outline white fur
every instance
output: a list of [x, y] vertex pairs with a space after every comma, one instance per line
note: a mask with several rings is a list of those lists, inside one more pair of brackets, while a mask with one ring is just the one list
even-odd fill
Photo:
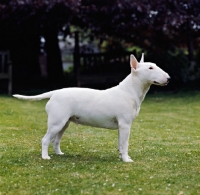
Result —
[[131, 126], [133, 121], [137, 116], [139, 112], [141, 104], [151, 84], [154, 84], [162, 86], [167, 85], [170, 78], [168, 74], [162, 70], [153, 63], [143, 62], [143, 55], [139, 64], [132, 54], [130, 58], [131, 69], [131, 73], [117, 86], [104, 90], [97, 90], [85, 88], [68, 88], [52, 91], [36, 96], [32, 96], [12, 95], [15, 97], [26, 100], [39, 100], [47, 98], [50, 98], [46, 106], [46, 111], [48, 115], [48, 129], [46, 134], [42, 140], [42, 159], [50, 159], [48, 152], [48, 148], [51, 140], [52, 140], [55, 152], [61, 155], [63, 154], [60, 149], [60, 140], [65, 130], [68, 126], [70, 122], [74, 122], [80, 124], [111, 129], [118, 129], [118, 145], [120, 156], [124, 162], [133, 162], [128, 153], [128, 143]]

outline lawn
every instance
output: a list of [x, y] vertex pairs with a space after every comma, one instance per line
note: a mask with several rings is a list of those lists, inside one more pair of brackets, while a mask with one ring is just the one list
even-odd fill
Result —
[[4, 96], [0, 96], [0, 195], [43, 194], [47, 195], [60, 194], [69, 195], [88, 194], [101, 195], [108, 194], [113, 195], [124, 194], [164, 195], [166, 194], [183, 195], [200, 194], [200, 93], [196, 92], [190, 92], [189, 94], [185, 93], [171, 94], [154, 94], [148, 95], [142, 105], [140, 113], [137, 119], [133, 122], [132, 127], [129, 145], [129, 154], [135, 162], [131, 163], [124, 163], [118, 158], [117, 143], [117, 131], [94, 128], [72, 124], [70, 126], [63, 136], [61, 143], [61, 148], [65, 155], [61, 156], [56, 156], [51, 145], [49, 149], [51, 160], [41, 160], [41, 140], [46, 131], [46, 121], [47, 117], [44, 108], [46, 101], [31, 102], [19, 100]]

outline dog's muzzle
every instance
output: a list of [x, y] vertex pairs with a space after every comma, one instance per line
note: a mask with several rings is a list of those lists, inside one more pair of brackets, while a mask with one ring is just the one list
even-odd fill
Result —
[[166, 86], [168, 84], [171, 79], [171, 77], [168, 77], [167, 80]]
[[164, 85], [164, 86], [168, 84], [171, 79], [171, 77], [169, 77], [168, 76], [167, 81]]
[[169, 76], [167, 79], [167, 82], [163, 84], [160, 83], [155, 81], [154, 82], [155, 85], [166, 86], [169, 82], [171, 79]]

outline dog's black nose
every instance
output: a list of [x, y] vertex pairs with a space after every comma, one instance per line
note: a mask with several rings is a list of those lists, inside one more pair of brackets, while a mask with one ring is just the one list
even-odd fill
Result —
[[168, 83], [171, 79], [171, 77], [168, 77], [167, 79]]

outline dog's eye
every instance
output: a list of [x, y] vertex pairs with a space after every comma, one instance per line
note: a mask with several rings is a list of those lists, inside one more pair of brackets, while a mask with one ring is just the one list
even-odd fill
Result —
[[150, 67], [148, 68], [152, 70], [153, 68], [154, 67]]

